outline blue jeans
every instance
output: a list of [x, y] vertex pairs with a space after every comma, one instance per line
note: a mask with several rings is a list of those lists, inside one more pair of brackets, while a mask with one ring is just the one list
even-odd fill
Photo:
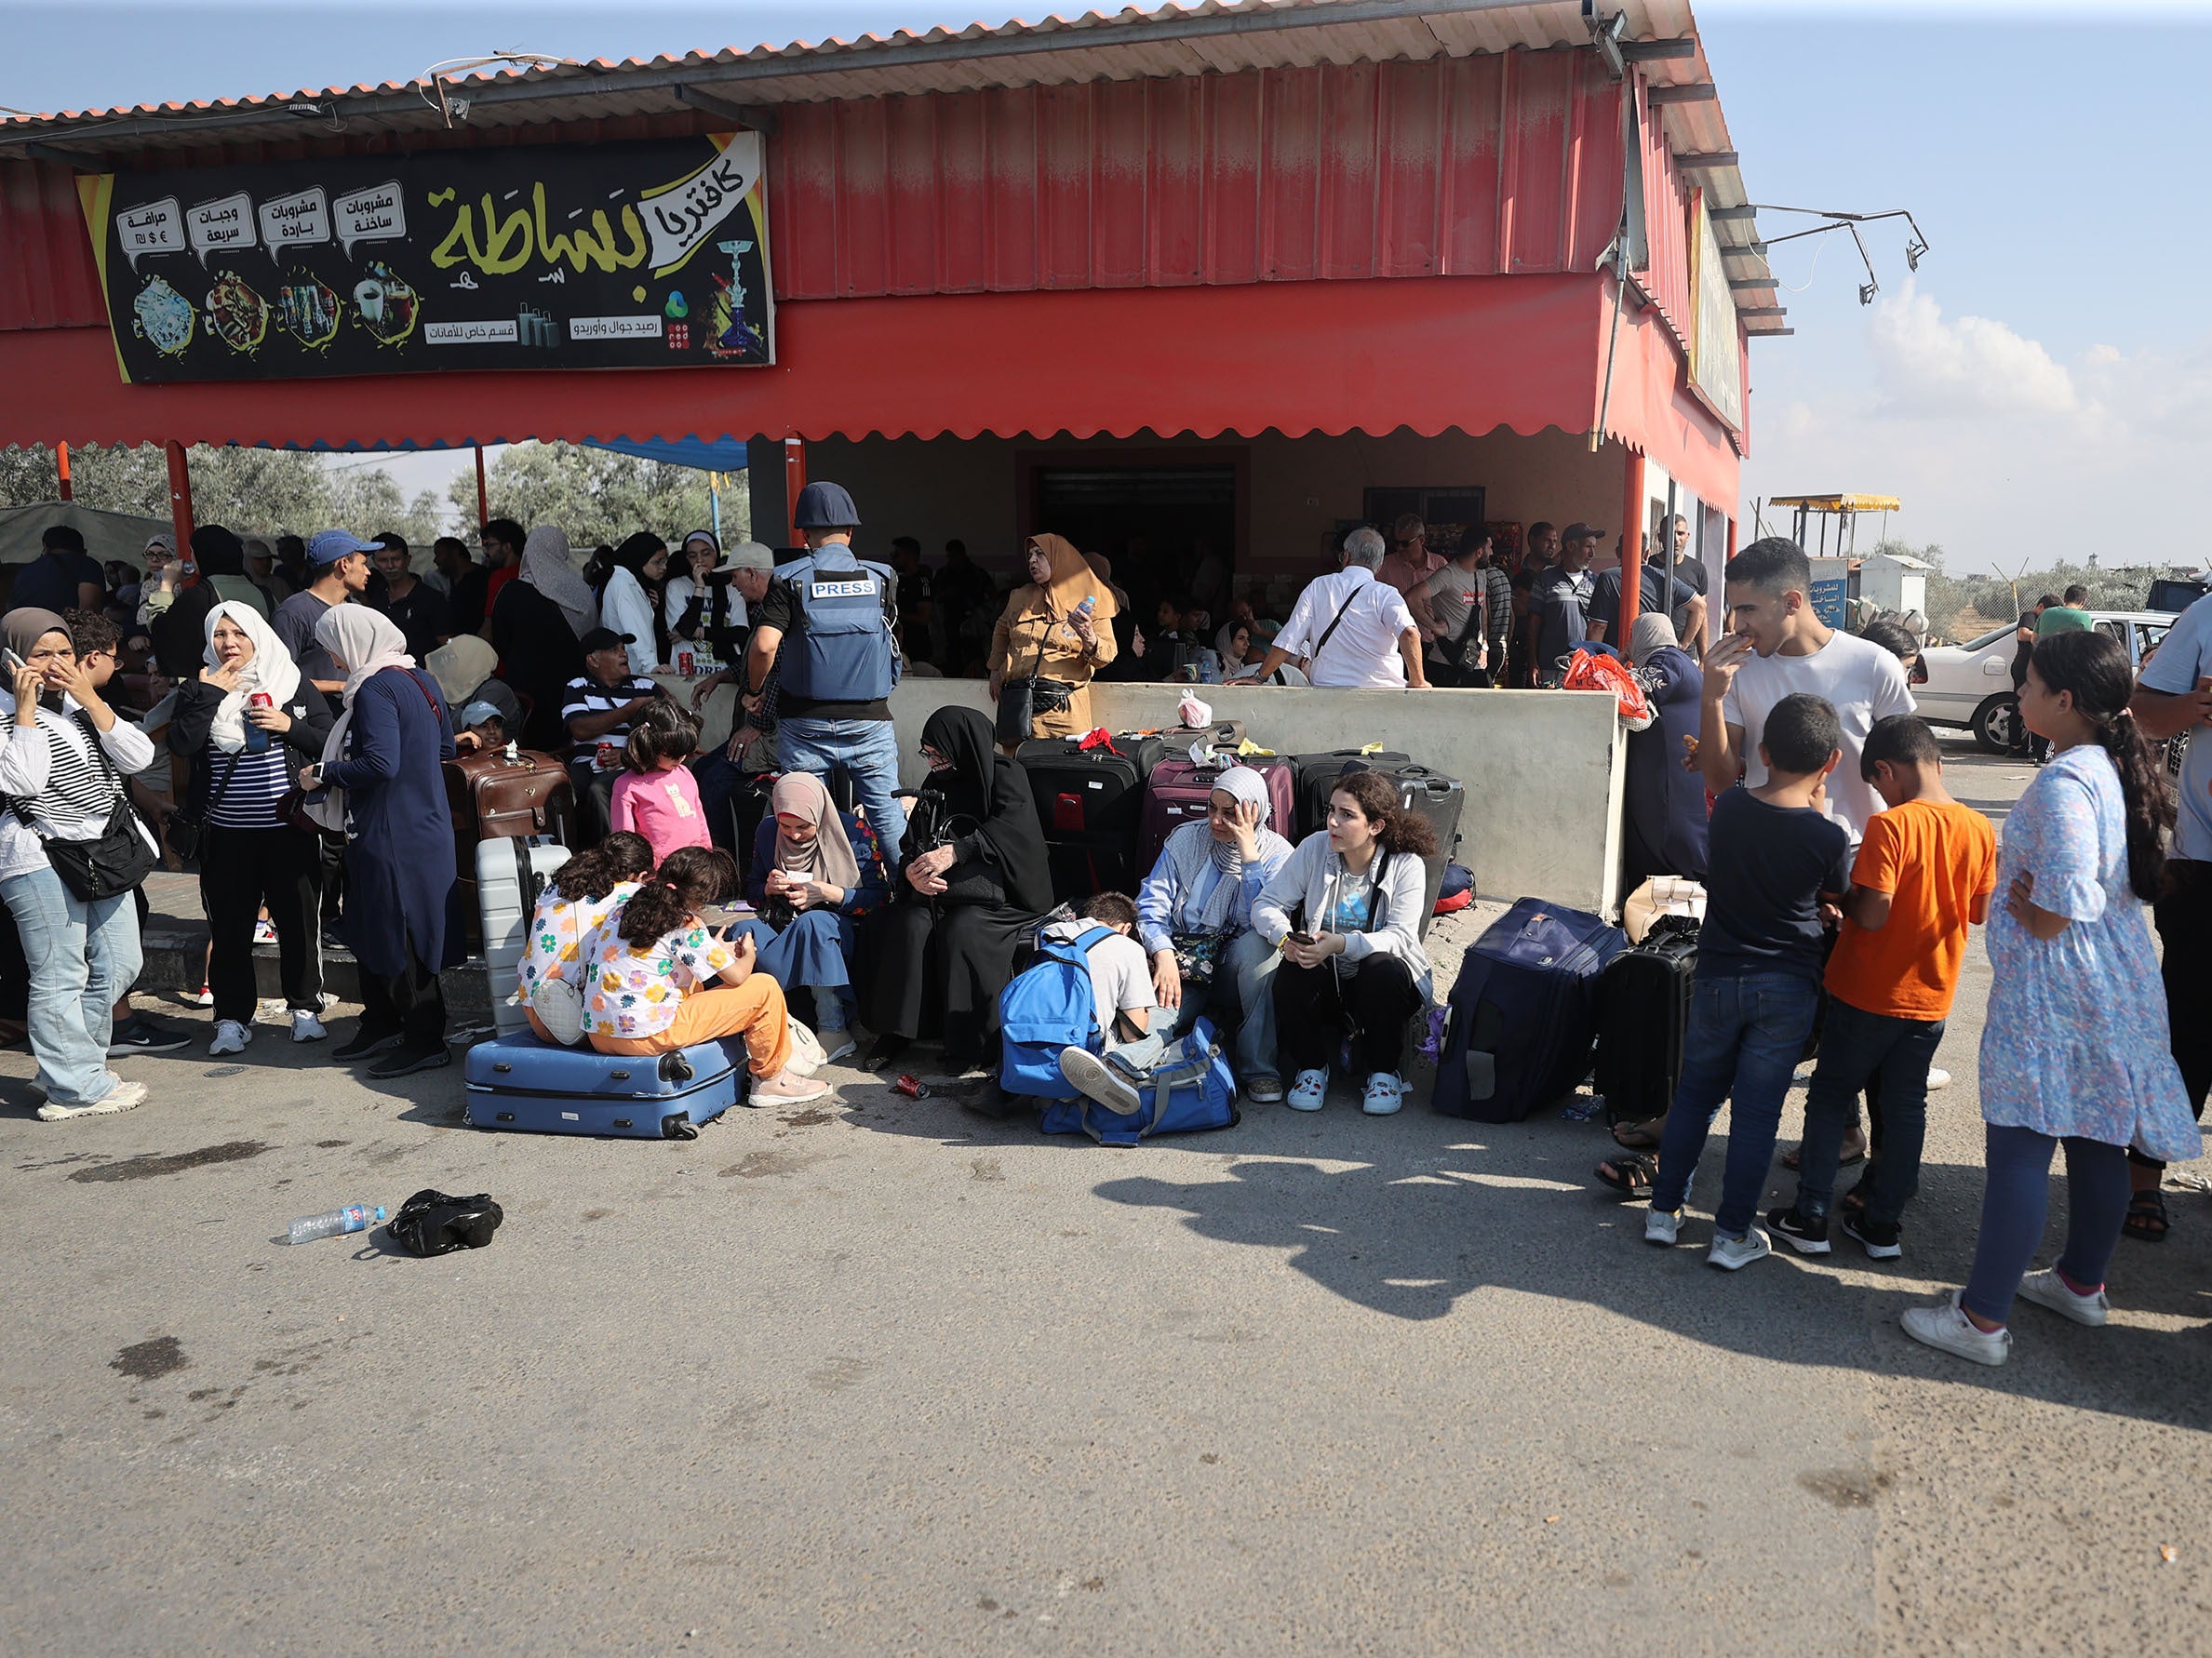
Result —
[[1817, 1065], [1808, 1094], [1796, 1208], [1808, 1220], [1826, 1216], [1831, 1205], [1843, 1140], [1857, 1118], [1857, 1097], [1872, 1083], [1878, 1087], [1883, 1141], [1870, 1169], [1866, 1217], [1870, 1223], [1894, 1224], [1915, 1192], [1924, 1140], [1928, 1072], [1946, 1026], [1943, 1021], [1921, 1021], [1867, 1012], [1831, 996], [1822, 1032]]
[[852, 923], [838, 911], [814, 907], [800, 913], [780, 932], [757, 916], [733, 925], [727, 931], [732, 942], [747, 934], [755, 940], [757, 969], [772, 977], [796, 1004], [800, 989], [812, 990], [820, 1024], [832, 1028], [845, 1028], [856, 1003], [851, 992], [850, 956], [854, 935]]
[[1666, 1122], [1651, 1207], [1667, 1212], [1682, 1209], [1714, 1118], [1724, 1100], [1732, 1103], [1732, 1115], [1722, 1200], [1715, 1212], [1715, 1234], [1736, 1238], [1746, 1235], [1757, 1212], [1773, 1153], [1784, 1099], [1819, 1005], [1820, 989], [1813, 980], [1796, 975], [1770, 972], [1694, 982], [1682, 1071]]
[[134, 896], [127, 892], [88, 903], [77, 898], [49, 865], [0, 882], [0, 893], [15, 918], [31, 978], [27, 1023], [40, 1082], [53, 1104], [76, 1106], [95, 1103], [121, 1085], [106, 1064], [114, 1002], [134, 984], [142, 962]]
[[1171, 1040], [1187, 1033], [1201, 1015], [1212, 1013], [1219, 1026], [1236, 1020], [1233, 1067], [1240, 1088], [1254, 1076], [1280, 1078], [1272, 980], [1281, 956], [1255, 929], [1238, 934], [1220, 958], [1217, 975], [1208, 992], [1186, 984], [1182, 1004], [1164, 1028]]
[[[2019, 1282], [2043, 1237], [2047, 1215], [2050, 1162], [2059, 1141], [2023, 1127], [1986, 1124], [1986, 1189], [1974, 1265], [1960, 1303], [1967, 1310], [1993, 1322], [2006, 1322]], [[2069, 1185], [2070, 1210], [2065, 1248], [2055, 1264], [2074, 1284], [2100, 1287], [2120, 1237], [2131, 1194], [2127, 1155], [2125, 1147], [2069, 1136], [2064, 1142]]]
[[892, 720], [829, 720], [780, 717], [776, 729], [777, 755], [784, 768], [826, 777], [840, 765], [852, 780], [855, 796], [876, 832], [887, 869], [896, 866], [905, 830], [905, 815], [895, 796], [898, 780], [898, 743]]

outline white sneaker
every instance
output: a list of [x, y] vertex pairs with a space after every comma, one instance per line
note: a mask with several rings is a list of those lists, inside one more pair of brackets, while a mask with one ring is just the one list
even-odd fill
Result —
[[273, 923], [265, 919], [257, 919], [253, 941], [256, 945], [277, 943], [277, 934]]
[[1381, 1116], [1396, 1114], [1401, 1108], [1405, 1085], [1401, 1077], [1391, 1073], [1376, 1073], [1370, 1076], [1363, 1094], [1361, 1108], [1365, 1115]]
[[1977, 1328], [1957, 1304], [1955, 1293], [1953, 1299], [1939, 1306], [1909, 1308], [1899, 1317], [1904, 1332], [1921, 1343], [1971, 1361], [1992, 1367], [2005, 1363], [2013, 1338], [2007, 1328], [1987, 1332]]
[[1932, 1066], [1929, 1070], [1927, 1077], [1926, 1088], [1931, 1092], [1949, 1086], [1952, 1079], [1951, 1073], [1945, 1069]]
[[1070, 1046], [1062, 1050], [1058, 1065], [1066, 1082], [1079, 1093], [1119, 1114], [1128, 1116], [1136, 1114], [1143, 1103], [1139, 1092], [1124, 1075], [1087, 1050]]
[[2109, 1320], [2110, 1303], [2103, 1286], [2085, 1296], [2075, 1292], [2054, 1268], [2025, 1275], [2017, 1294], [2078, 1323], [2092, 1328], [2103, 1327]]
[[1716, 1236], [1709, 1249], [1708, 1264], [1723, 1270], [1734, 1271], [1771, 1254], [1772, 1246], [1767, 1235], [1757, 1226], [1752, 1226], [1742, 1238], [1728, 1238]]
[[324, 1039], [328, 1033], [315, 1012], [305, 1010], [292, 1010], [290, 1015], [291, 1039], [295, 1044]]
[[211, 988], [204, 983], [196, 993], [180, 993], [180, 1000], [187, 1005], [201, 1007], [212, 1007], [214, 1000]]
[[53, 1122], [95, 1116], [119, 1114], [136, 1108], [147, 1098], [147, 1084], [133, 1081], [120, 1083], [104, 1097], [88, 1104], [66, 1105], [49, 1103], [41, 1106], [36, 1114], [40, 1120]]
[[1647, 1211], [1643, 1236], [1646, 1242], [1660, 1247], [1672, 1247], [1677, 1243], [1682, 1217], [1682, 1210], [1669, 1211], [1660, 1210], [1654, 1207]]
[[1316, 1112], [1322, 1108], [1327, 1088], [1327, 1072], [1322, 1067], [1298, 1071], [1283, 1102], [1292, 1109], [1306, 1112]]
[[208, 1052], [212, 1055], [241, 1053], [252, 1038], [253, 1033], [247, 1025], [233, 1020], [219, 1021], [215, 1036], [209, 1046]]
[[834, 1063], [855, 1051], [856, 1044], [847, 1028], [832, 1027], [817, 1033], [825, 1051], [824, 1063]]

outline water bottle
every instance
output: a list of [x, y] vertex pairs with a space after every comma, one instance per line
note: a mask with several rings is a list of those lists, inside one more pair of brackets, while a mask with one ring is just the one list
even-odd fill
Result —
[[1096, 595], [1087, 594], [1075, 608], [1075, 614], [1090, 617], [1096, 609]]
[[296, 1219], [289, 1227], [289, 1242], [297, 1245], [345, 1233], [363, 1231], [387, 1218], [387, 1210], [382, 1207], [350, 1205], [327, 1213]]
[[[270, 737], [268, 731], [248, 719], [245, 722], [244, 738], [244, 749], [246, 753], [260, 754], [268, 750]], [[267, 692], [257, 691], [251, 693], [248, 701], [249, 709], [273, 706], [273, 699]]]

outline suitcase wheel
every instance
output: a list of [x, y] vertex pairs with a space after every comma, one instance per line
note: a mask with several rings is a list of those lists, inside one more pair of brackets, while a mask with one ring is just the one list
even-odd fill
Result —
[[672, 1082], [687, 1082], [692, 1080], [695, 1074], [692, 1066], [680, 1051], [671, 1051], [662, 1056], [657, 1070], [662, 1080]]
[[690, 1141], [698, 1139], [698, 1128], [686, 1114], [672, 1114], [662, 1120], [662, 1129], [664, 1137], [670, 1140]]

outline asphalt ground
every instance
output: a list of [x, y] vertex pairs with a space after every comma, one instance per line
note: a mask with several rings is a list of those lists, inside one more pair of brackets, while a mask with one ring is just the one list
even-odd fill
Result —
[[[1900, 1263], [1776, 1256], [1733, 1276], [1703, 1264], [1722, 1144], [1709, 1150], [1682, 1250], [1643, 1246], [1641, 1212], [1592, 1195], [1603, 1129], [1548, 1110], [1509, 1128], [1458, 1122], [1427, 1107], [1370, 1120], [1341, 1085], [1318, 1117], [1255, 1107], [1233, 1131], [1119, 1152], [1038, 1135], [844, 1069], [818, 1106], [731, 1113], [689, 1144], [490, 1134], [462, 1128], [460, 1068], [374, 1085], [264, 1023], [246, 1054], [123, 1061], [155, 1094], [125, 1117], [39, 1124], [26, 1052], [0, 1054], [0, 1199], [12, 1261], [0, 1290], [0, 1650], [22, 1653], [295, 1651], [324, 1643], [493, 1652], [1407, 1652], [1474, 1651], [2201, 1651], [2211, 1601], [2212, 1202], [2178, 1191], [2169, 1242], [2121, 1245], [2111, 1328], [2083, 1330], [2023, 1303], [2007, 1367], [1974, 1368], [1908, 1342], [1897, 1313], [1964, 1280], [1982, 1186], [1974, 1060], [1989, 972], [1977, 944], [1939, 1060], [1957, 1079], [1933, 1099], [1926, 1164]], [[496, 1195], [508, 1219], [490, 1249], [423, 1262], [391, 1251], [381, 1232], [290, 1248], [287, 1222], [343, 1202], [396, 1203], [421, 1186]], [[1955, 750], [1954, 790], [2000, 813], [2029, 773]], [[1448, 967], [1495, 906], [1438, 924], [1433, 953]]]

